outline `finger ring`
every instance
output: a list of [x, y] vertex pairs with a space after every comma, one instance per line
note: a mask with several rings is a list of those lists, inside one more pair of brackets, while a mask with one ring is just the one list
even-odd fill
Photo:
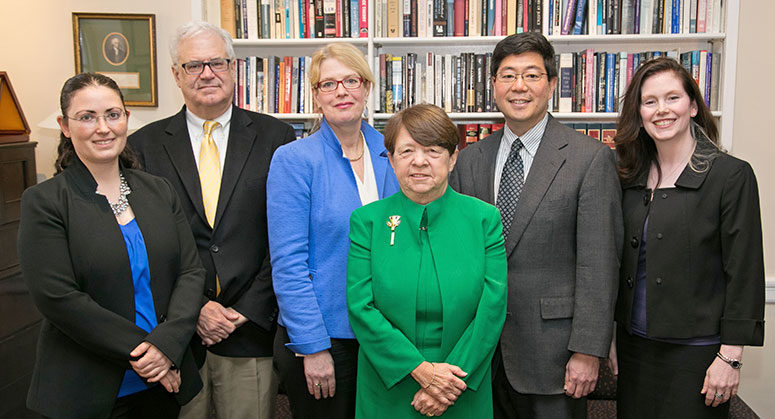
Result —
[[724, 394], [722, 393], [716, 393], [715, 396], [715, 398], [719, 399], [723, 399], [724, 398]]
[[314, 385], [317, 387], [321, 387], [321, 383], [315, 383]]
[[427, 413], [426, 416], [428, 417], [432, 417], [435, 415], [431, 413]]

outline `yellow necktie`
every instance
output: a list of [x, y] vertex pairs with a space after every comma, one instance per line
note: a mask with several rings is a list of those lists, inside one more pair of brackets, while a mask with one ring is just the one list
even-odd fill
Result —
[[[212, 131], [220, 125], [218, 122], [208, 120], [203, 123], [204, 133], [202, 143], [200, 147], [199, 162], [199, 174], [204, 208], [206, 217], [210, 226], [214, 227], [215, 218], [221, 181], [220, 160], [217, 147], [212, 137]], [[216, 295], [220, 295], [220, 282], [216, 274]]]
[[204, 128], [204, 135], [200, 149], [199, 160], [199, 174], [204, 208], [206, 217], [210, 227], [214, 226], [221, 180], [220, 161], [217, 147], [212, 137], [212, 131], [221, 124], [215, 121], [205, 121], [203, 126]]

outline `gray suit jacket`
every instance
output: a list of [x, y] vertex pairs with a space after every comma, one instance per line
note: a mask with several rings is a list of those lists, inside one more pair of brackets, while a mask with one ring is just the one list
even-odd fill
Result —
[[[623, 235], [620, 188], [615, 168], [614, 155], [608, 147], [561, 124], [550, 117], [524, 186], [505, 245], [508, 262], [508, 301], [507, 316], [500, 343], [506, 375], [515, 391], [528, 394], [563, 394], [565, 366], [571, 354], [577, 352], [604, 357], [608, 355]], [[458, 191], [494, 204], [494, 177], [496, 157], [503, 131], [499, 131], [461, 151], [450, 179], [451, 186]]]

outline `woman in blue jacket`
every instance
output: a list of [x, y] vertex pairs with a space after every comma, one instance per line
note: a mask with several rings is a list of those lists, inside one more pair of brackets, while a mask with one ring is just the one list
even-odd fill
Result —
[[354, 417], [354, 411], [358, 345], [348, 320], [346, 302], [346, 273], [350, 213], [355, 209], [397, 192], [398, 183], [388, 161], [382, 135], [361, 119], [374, 81], [368, 65], [359, 49], [344, 43], [333, 43], [316, 52], [311, 61], [309, 80], [319, 112], [323, 115], [319, 130], [308, 137], [278, 148], [273, 157], [267, 183], [267, 216], [274, 287], [280, 311], [274, 353], [274, 362], [288, 397], [295, 418]]

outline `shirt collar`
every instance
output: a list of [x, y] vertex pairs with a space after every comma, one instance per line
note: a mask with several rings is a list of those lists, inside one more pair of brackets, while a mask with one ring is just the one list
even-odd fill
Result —
[[[194, 114], [187, 108], [186, 111], [186, 120], [190, 125], [198, 127], [200, 132], [204, 131], [203, 125], [206, 120]], [[230, 122], [232, 113], [232, 106], [229, 106], [227, 110], [223, 114], [213, 120], [220, 124], [220, 128], [225, 128], [228, 123]]]
[[533, 127], [526, 132], [523, 136], [519, 137], [511, 131], [507, 124], [505, 124], [502, 139], [510, 149], [514, 141], [519, 138], [527, 152], [533, 157], [534, 157], [540, 144], [541, 140], [543, 136], [548, 122], [549, 115], [547, 112], [541, 121], [540, 121]]

